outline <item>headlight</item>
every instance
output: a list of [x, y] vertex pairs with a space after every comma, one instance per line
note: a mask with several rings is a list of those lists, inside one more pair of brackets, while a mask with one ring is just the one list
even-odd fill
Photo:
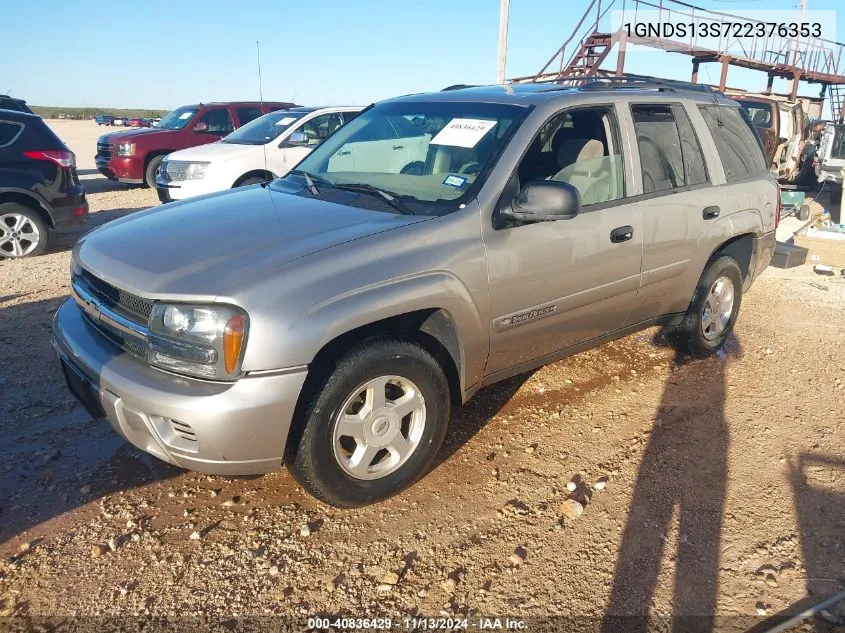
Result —
[[206, 169], [209, 163], [207, 162], [192, 162], [186, 164], [185, 180], [201, 179], [204, 177]]
[[231, 306], [208, 305], [207, 306], [158, 303], [154, 306], [150, 319], [149, 362], [155, 366], [200, 377], [225, 380], [239, 377], [247, 330], [247, 320], [244, 312]]
[[136, 147], [134, 143], [121, 143], [116, 146], [116, 152], [118, 156], [125, 156], [123, 157], [133, 156], [135, 153], [135, 149]]

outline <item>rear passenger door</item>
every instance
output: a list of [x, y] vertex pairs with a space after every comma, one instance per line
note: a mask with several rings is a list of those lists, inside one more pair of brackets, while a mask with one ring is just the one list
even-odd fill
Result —
[[685, 311], [690, 301], [692, 290], [701, 273], [700, 256], [701, 251], [712, 252], [713, 244], [722, 236], [729, 238], [729, 226], [719, 222], [725, 201], [722, 190], [714, 186], [699, 136], [690, 118], [698, 115], [679, 100], [674, 102], [631, 103], [628, 112], [639, 164], [639, 191], [636, 197], [643, 221], [643, 239], [642, 284], [630, 322], [637, 323], [666, 314]]

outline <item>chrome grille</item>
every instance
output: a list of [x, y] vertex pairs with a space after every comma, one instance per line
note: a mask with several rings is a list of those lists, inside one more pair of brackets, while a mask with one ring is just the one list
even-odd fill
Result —
[[97, 156], [104, 158], [111, 158], [113, 153], [113, 144], [107, 143], [97, 142]]
[[115, 287], [83, 269], [79, 269], [79, 274], [73, 278], [81, 279], [84, 283], [100, 300], [104, 301], [107, 305], [131, 319], [139, 321], [146, 325], [154, 305], [154, 301], [137, 296]]

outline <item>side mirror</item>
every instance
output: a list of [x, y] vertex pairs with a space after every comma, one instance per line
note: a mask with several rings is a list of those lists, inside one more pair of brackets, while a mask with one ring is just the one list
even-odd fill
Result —
[[581, 205], [581, 198], [577, 188], [566, 182], [546, 181], [536, 181], [525, 184], [509, 208], [501, 209], [500, 214], [502, 219], [528, 223], [552, 221], [571, 219], [578, 215]]
[[302, 146], [308, 145], [308, 138], [305, 133], [297, 131], [293, 131], [287, 139], [286, 144], [293, 147]]
[[196, 132], [200, 133], [204, 133], [208, 131], [208, 124], [205, 122], [201, 121], [194, 125], [193, 130]]

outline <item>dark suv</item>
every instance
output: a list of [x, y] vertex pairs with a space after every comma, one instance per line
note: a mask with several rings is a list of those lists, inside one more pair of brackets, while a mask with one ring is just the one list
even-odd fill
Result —
[[75, 156], [37, 115], [0, 109], [0, 258], [16, 258], [41, 254], [47, 247], [49, 230], [74, 221], [85, 221], [89, 213], [84, 188], [80, 185], [77, 174]]

